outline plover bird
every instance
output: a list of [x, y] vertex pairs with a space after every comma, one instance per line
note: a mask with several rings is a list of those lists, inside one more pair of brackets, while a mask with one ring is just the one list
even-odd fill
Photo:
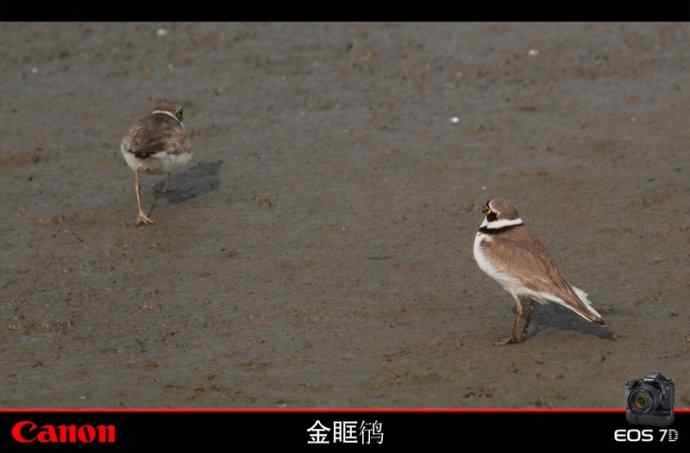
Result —
[[[533, 314], [535, 302], [542, 304], [549, 302], [558, 304], [572, 311], [586, 320], [598, 324], [605, 325], [604, 319], [592, 306], [587, 294], [582, 290], [571, 285], [562, 274], [548, 254], [541, 240], [529, 231], [517, 211], [508, 201], [501, 199], [493, 199], [488, 201], [483, 209], [485, 217], [479, 228], [474, 241], [474, 257], [480, 269], [494, 279], [514, 298], [516, 305], [516, 317], [514, 321], [511, 337], [496, 344], [518, 343], [524, 340]], [[524, 326], [519, 333], [519, 323], [524, 317]]]
[[151, 114], [139, 120], [135, 125], [131, 127], [121, 143], [121, 152], [125, 160], [134, 173], [134, 185], [137, 199], [138, 211], [136, 225], [151, 224], [156, 222], [147, 216], [142, 207], [142, 200], [139, 180], [140, 174], [167, 174], [165, 189], [167, 191], [171, 173], [187, 165], [192, 157], [191, 144], [187, 136], [183, 121], [183, 107], [178, 104], [164, 102], [157, 105]]

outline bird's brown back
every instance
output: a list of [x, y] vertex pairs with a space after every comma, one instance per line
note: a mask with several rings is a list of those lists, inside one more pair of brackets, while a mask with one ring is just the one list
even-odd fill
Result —
[[489, 260], [499, 272], [504, 272], [518, 279], [521, 284], [532, 291], [550, 293], [560, 298], [567, 304], [577, 311], [590, 317], [589, 312], [585, 304], [577, 295], [570, 284], [558, 268], [541, 240], [530, 232], [523, 224], [491, 235], [492, 241], [483, 241], [481, 245], [482, 249]]
[[153, 114], [140, 119], [130, 130], [127, 137], [128, 151], [133, 153], [137, 157], [143, 159], [147, 158], [159, 152], [164, 151], [173, 154], [177, 154], [190, 152], [191, 146], [184, 127], [176, 120], [164, 114]]

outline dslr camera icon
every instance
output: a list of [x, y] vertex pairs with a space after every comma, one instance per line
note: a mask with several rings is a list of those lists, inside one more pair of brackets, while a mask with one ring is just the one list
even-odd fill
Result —
[[637, 425], [667, 426], [674, 422], [674, 412], [675, 386], [672, 380], [657, 372], [640, 379], [630, 380], [625, 383], [626, 409], [626, 418], [629, 423]]

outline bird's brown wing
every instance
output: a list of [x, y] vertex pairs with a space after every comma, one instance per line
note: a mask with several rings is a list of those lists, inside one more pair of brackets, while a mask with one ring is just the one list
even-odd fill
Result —
[[596, 313], [592, 313], [588, 306], [576, 293], [572, 286], [563, 275], [549, 255], [544, 245], [537, 237], [532, 235], [524, 227], [493, 236], [493, 240], [486, 243], [484, 250], [487, 257], [499, 272], [504, 272], [518, 279], [522, 285], [535, 292], [552, 294], [562, 300], [571, 309], [587, 319], [595, 321], [600, 318]]
[[182, 154], [190, 151], [191, 147], [189, 140], [185, 131], [182, 127], [171, 127], [154, 130], [140, 124], [138, 124], [131, 128], [127, 136], [126, 146], [126, 150], [132, 153], [138, 158], [145, 159], [157, 153], [164, 151], [171, 154]]

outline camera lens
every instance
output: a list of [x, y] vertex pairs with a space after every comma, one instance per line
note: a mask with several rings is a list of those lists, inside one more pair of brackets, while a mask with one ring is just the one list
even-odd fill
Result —
[[646, 390], [636, 390], [631, 393], [628, 402], [629, 406], [633, 411], [642, 413], [646, 413], [650, 411], [654, 406], [654, 399], [650, 392]]

